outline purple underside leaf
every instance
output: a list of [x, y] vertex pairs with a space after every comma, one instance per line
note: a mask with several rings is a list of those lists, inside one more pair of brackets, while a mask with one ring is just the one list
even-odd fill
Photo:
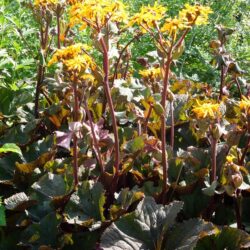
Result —
[[[104, 119], [101, 118], [98, 122], [93, 124], [94, 130], [95, 135], [98, 142], [100, 141], [104, 141], [110, 138], [109, 135], [109, 131], [104, 129], [103, 128], [104, 123]], [[86, 127], [90, 127], [90, 126], [89, 121], [85, 123], [84, 122], [85, 126]], [[90, 133], [90, 134], [92, 138], [92, 133]], [[89, 128], [89, 130], [90, 132], [90, 128]]]
[[79, 132], [83, 126], [81, 122], [70, 122], [69, 125], [69, 130], [68, 132], [56, 131], [55, 130], [56, 138], [57, 145], [67, 149], [70, 150], [70, 145], [72, 138], [74, 134], [74, 133], [78, 136], [76, 137], [80, 137]]
[[104, 140], [108, 138], [109, 132], [108, 130], [104, 130], [103, 127], [104, 123], [104, 119], [102, 118], [97, 122], [99, 123], [95, 124], [95, 132], [98, 134], [99, 140]]
[[80, 131], [83, 126], [81, 122], [70, 122], [69, 125], [69, 129], [71, 132], [75, 132], [76, 133]]
[[73, 136], [74, 133], [70, 131], [71, 132], [67, 132], [55, 131], [56, 137], [56, 139], [57, 145], [67, 149], [70, 150], [70, 146], [71, 140]]

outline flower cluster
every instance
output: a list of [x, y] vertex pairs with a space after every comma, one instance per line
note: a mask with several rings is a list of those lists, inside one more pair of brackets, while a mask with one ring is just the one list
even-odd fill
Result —
[[73, 72], [78, 74], [84, 72], [89, 68], [94, 69], [95, 65], [91, 58], [91, 57], [84, 53], [83, 54], [83, 49], [86, 49], [86, 45], [80, 44], [75, 44], [56, 51], [52, 58], [49, 62], [48, 64], [49, 66], [53, 64], [61, 61], [68, 71]]
[[159, 68], [153, 68], [153, 67], [148, 69], [142, 70], [140, 70], [139, 73], [142, 77], [146, 78], [155, 79], [160, 78], [162, 76], [161, 71], [161, 69]]
[[[192, 6], [188, 4], [186, 4], [184, 9], [180, 11], [178, 17], [172, 18], [168, 18], [163, 22], [163, 26], [161, 28], [161, 32], [168, 33], [175, 41], [178, 31], [183, 29], [190, 28], [194, 25], [199, 25], [206, 24], [208, 20], [208, 15], [212, 12], [210, 8], [205, 6], [195, 5]], [[129, 26], [136, 24], [141, 26], [143, 33], [150, 29], [158, 26], [160, 21], [164, 18], [166, 11], [165, 7], [156, 3], [155, 2], [154, 6], [143, 6], [139, 13], [135, 14], [129, 22]]]
[[[155, 26], [155, 22], [162, 20], [165, 14], [167, 9], [163, 6], [158, 4], [159, 3], [155, 3], [154, 6], [142, 6], [142, 7], [139, 13], [135, 14], [131, 19], [128, 25], [131, 26], [135, 24], [139, 25], [144, 26], [147, 28], [151, 28]], [[142, 30], [145, 31], [145, 29]]]
[[246, 111], [247, 113], [249, 112], [250, 114], [250, 100], [249, 96], [248, 98], [244, 96], [243, 95], [241, 102], [240, 100], [239, 106], [242, 111]]
[[78, 1], [72, 7], [70, 13], [71, 18], [70, 21], [71, 27], [77, 24], [81, 24], [80, 29], [84, 30], [88, 25], [97, 30], [100, 30], [108, 21], [119, 22], [123, 22], [127, 20], [127, 14], [125, 5], [121, 1], [105, 0], [97, 0], [99, 1], [91, 0], [86, 0], [82, 2]]
[[176, 94], [187, 94], [188, 92], [191, 93], [196, 93], [198, 91], [203, 89], [206, 85], [206, 84], [196, 82], [192, 82], [192, 81], [185, 79], [179, 80], [175, 79], [177, 80], [173, 82], [170, 87], [171, 91]]
[[206, 118], [215, 119], [221, 116], [220, 105], [221, 104], [215, 103], [209, 100], [202, 102], [196, 99], [196, 104], [193, 108], [192, 111], [194, 115], [195, 115], [197, 119], [202, 119]]
[[227, 163], [231, 163], [230, 164], [234, 162], [235, 158], [235, 156], [234, 155], [230, 155], [230, 154], [226, 156], [226, 159]]
[[198, 5], [193, 5], [186, 4], [184, 9], [179, 12], [179, 16], [182, 20], [186, 20], [187, 21], [189, 25], [195, 25], [193, 24], [200, 25], [207, 24], [208, 22], [208, 15], [213, 12], [212, 11], [210, 8], [210, 7]]
[[66, 47], [62, 49], [58, 49], [55, 53], [52, 58], [49, 62], [49, 66], [55, 63], [60, 61], [61, 60], [65, 60], [69, 58], [72, 58], [76, 56], [82, 52], [82, 47], [83, 49], [84, 45], [79, 43], [77, 44]]
[[83, 2], [83, 0], [67, 0], [67, 3], [70, 5], [72, 5]]
[[179, 18], [167, 18], [162, 28], [161, 27], [161, 32], [165, 33], [166, 31], [169, 35], [169, 36], [173, 37], [173, 40], [176, 40], [177, 32], [186, 28], [190, 28], [189, 27], [186, 21], [187, 20], [183, 20]]
[[36, 7], [49, 8], [53, 7], [59, 3], [59, 1], [57, 0], [35, 0], [34, 2], [34, 6]]

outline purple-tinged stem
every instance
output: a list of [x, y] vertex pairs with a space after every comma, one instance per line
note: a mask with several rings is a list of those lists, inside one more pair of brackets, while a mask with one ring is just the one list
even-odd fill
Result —
[[104, 88], [111, 115], [115, 142], [115, 161], [114, 166], [115, 170], [115, 174], [117, 177], [119, 173], [120, 155], [120, 150], [119, 143], [118, 130], [117, 123], [115, 115], [114, 107], [112, 99], [111, 94], [109, 83], [109, 66], [108, 51], [107, 47], [103, 38], [100, 39], [100, 40], [102, 48], [103, 48], [103, 68], [105, 76], [104, 77]]
[[[77, 187], [79, 183], [78, 176], [78, 152], [77, 137], [75, 133], [74, 132], [73, 139], [73, 166], [74, 184], [74, 188], [78, 188]], [[77, 84], [75, 83], [73, 83], [73, 87], [74, 101], [74, 107], [73, 112], [74, 112], [73, 116], [74, 122], [76, 122], [78, 121], [79, 107], [79, 103], [77, 91]]]
[[97, 139], [95, 134], [93, 120], [87, 104], [86, 99], [84, 99], [84, 104], [87, 115], [89, 122], [90, 126], [93, 139], [93, 143], [95, 150], [97, 154], [98, 161], [100, 166], [100, 170], [103, 175], [104, 171], [104, 165], [102, 159], [101, 153], [99, 148]]

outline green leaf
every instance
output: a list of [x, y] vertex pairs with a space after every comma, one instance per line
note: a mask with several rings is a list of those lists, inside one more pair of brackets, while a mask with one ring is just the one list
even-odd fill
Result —
[[23, 244], [27, 246], [26, 244], [33, 245], [37, 246], [36, 250], [37, 248], [38, 250], [38, 246], [44, 245], [49, 245], [54, 248], [58, 248], [56, 247], [58, 243], [58, 241], [57, 243], [59, 233], [58, 229], [60, 221], [60, 220], [56, 214], [56, 213], [52, 212], [44, 217], [42, 219], [39, 223], [35, 223], [30, 225], [22, 234], [21, 239], [22, 240], [21, 245]]
[[154, 182], [150, 181], [145, 181], [147, 182], [144, 182], [142, 187], [140, 189], [145, 195], [146, 196], [152, 196], [157, 193], [160, 193], [161, 191], [161, 187], [159, 185], [155, 185]]
[[7, 130], [5, 134], [2, 136], [1, 141], [4, 143], [10, 143], [21, 144], [25, 144], [29, 141], [30, 137], [30, 134], [36, 126], [36, 122], [34, 120], [31, 124], [31, 122], [24, 125], [23, 124], [19, 124]]
[[0, 205], [0, 226], [6, 226], [6, 223], [5, 210], [4, 206], [1, 204]]
[[144, 193], [139, 190], [129, 190], [129, 188], [125, 188], [123, 189], [122, 189], [118, 196], [116, 200], [116, 204], [111, 207], [110, 212], [113, 219], [119, 216], [119, 214], [123, 212], [123, 211], [127, 211], [129, 208], [133, 203], [138, 202], [144, 197]]
[[250, 245], [250, 235], [243, 231], [238, 229], [228, 227], [224, 227], [220, 232], [213, 235], [210, 235], [205, 237], [199, 241], [195, 250], [201, 250], [220, 249], [234, 250], [243, 249], [249, 249]]
[[99, 231], [95, 231], [93, 232], [82, 232], [74, 233], [73, 236], [73, 245], [68, 245], [63, 247], [64, 250], [70, 250], [84, 249], [88, 250], [89, 249], [97, 249], [96, 247], [96, 243], [97, 243], [100, 237], [100, 233]]
[[155, 105], [153, 107], [157, 115], [160, 116], [164, 113], [164, 110], [161, 104], [159, 103], [155, 103]]
[[22, 152], [21, 150], [16, 144], [12, 143], [7, 143], [3, 145], [0, 149], [0, 153], [4, 153], [11, 152], [19, 154], [21, 156], [22, 156]]
[[185, 217], [186, 215], [189, 219], [191, 217], [195, 217], [199, 216], [202, 211], [207, 207], [210, 200], [210, 197], [206, 195], [202, 192], [201, 187], [199, 184], [190, 194], [183, 195], [180, 197], [181, 199], [184, 203], [184, 207], [183, 209]]
[[65, 195], [66, 193], [66, 184], [64, 179], [62, 175], [56, 175], [52, 173], [48, 173], [40, 178], [37, 182], [35, 182], [32, 186], [33, 189], [49, 198]]
[[178, 48], [174, 50], [173, 55], [173, 60], [178, 60], [181, 56], [183, 53], [185, 49], [185, 46], [184, 41], [183, 41], [180, 46], [176, 47]]
[[144, 138], [142, 136], [138, 136], [140, 137], [137, 137], [134, 139], [128, 142], [125, 148], [131, 153], [134, 153], [138, 151], [143, 149], [144, 147]]
[[156, 245], [162, 242], [162, 237], [166, 229], [171, 228], [175, 222], [176, 217], [184, 203], [176, 201], [166, 206], [156, 204], [156, 203], [152, 197], [147, 197], [139, 203], [137, 209], [133, 212], [129, 214], [124, 216], [107, 228], [102, 236], [101, 241], [100, 247], [104, 249], [114, 250], [121, 249], [131, 250], [138, 249], [155, 249]]
[[[176, 94], [174, 98], [173, 104], [174, 108], [174, 118], [175, 124], [178, 124], [182, 122], [182, 118], [184, 112], [185, 114], [187, 107], [186, 109], [186, 105], [189, 99], [189, 96], [186, 94]], [[172, 125], [171, 124], [170, 106], [170, 102], [167, 102], [166, 111], [166, 115], [167, 119], [166, 121], [168, 126]]]
[[206, 236], [208, 234], [214, 233], [213, 232], [214, 227], [213, 227], [212, 223], [207, 223], [201, 219], [195, 218], [196, 219], [191, 219], [182, 223], [177, 224], [172, 230], [167, 232], [166, 239], [166, 250], [188, 250], [193, 249], [196, 245], [198, 241], [202, 236], [205, 232]]
[[103, 187], [101, 183], [94, 183], [90, 181], [89, 182], [85, 181], [78, 189], [78, 191], [72, 194], [71, 198], [66, 207], [65, 210], [66, 221], [71, 224], [76, 224], [83, 225], [90, 220], [101, 221], [105, 220], [103, 212], [105, 211], [103, 207], [106, 199]]

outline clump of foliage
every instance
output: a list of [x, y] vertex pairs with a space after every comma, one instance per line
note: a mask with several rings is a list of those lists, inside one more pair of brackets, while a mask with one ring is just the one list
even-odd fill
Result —
[[[178, 11], [172, 14], [164, 4], [156, 3], [142, 6], [136, 11], [131, 10], [124, 2], [116, 0], [37, 0], [25, 2], [23, 8], [33, 14], [33, 20], [29, 19], [37, 33], [39, 42], [32, 49], [37, 50], [36, 65], [30, 66], [29, 70], [37, 70], [33, 89], [25, 84], [18, 87], [20, 92], [11, 97], [7, 95], [9, 88], [5, 86], [0, 94], [10, 99], [13, 107], [0, 113], [0, 170], [1, 200], [0, 205], [1, 249], [134, 249], [246, 249], [250, 247], [250, 220], [248, 211], [250, 188], [249, 160], [250, 136], [250, 94], [244, 76], [245, 72], [226, 49], [234, 30], [220, 25], [215, 26], [219, 37], [213, 39], [207, 49], [211, 55], [211, 65], [218, 78], [216, 84], [203, 83], [179, 75], [179, 64], [185, 51], [185, 42], [198, 26], [206, 26], [213, 11], [209, 6], [187, 3]], [[140, 54], [138, 47], [146, 37], [148, 44], [147, 53]], [[132, 53], [137, 46], [136, 56]]]

